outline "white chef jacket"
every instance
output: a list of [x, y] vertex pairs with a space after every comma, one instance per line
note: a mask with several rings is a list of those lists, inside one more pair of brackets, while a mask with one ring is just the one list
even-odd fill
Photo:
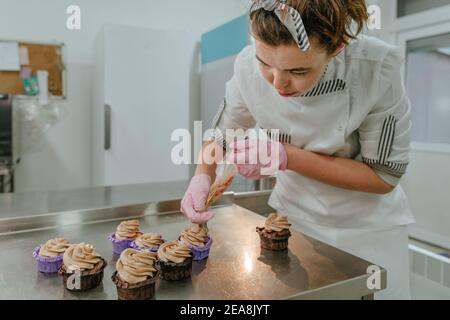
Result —
[[313, 89], [299, 97], [282, 97], [263, 77], [256, 59], [254, 46], [247, 46], [236, 58], [233, 78], [226, 84], [226, 96], [213, 122], [218, 137], [223, 137], [227, 129], [280, 129], [279, 141], [316, 153], [362, 161], [372, 167], [381, 178], [395, 187], [392, 192], [382, 195], [353, 191], [336, 187], [308, 178], [289, 170], [277, 173], [277, 182], [268, 204], [280, 212], [288, 214], [290, 218], [340, 228], [356, 228], [379, 229], [414, 223], [405, 194], [398, 182], [406, 170], [409, 161], [410, 107], [402, 81], [400, 69], [404, 58], [398, 49], [372, 37], [361, 35], [356, 39], [352, 40], [344, 50], [331, 60], [321, 80]]

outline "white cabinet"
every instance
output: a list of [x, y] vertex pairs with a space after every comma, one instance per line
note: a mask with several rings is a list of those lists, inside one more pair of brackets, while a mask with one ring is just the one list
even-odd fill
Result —
[[406, 84], [408, 96], [411, 102], [413, 123], [412, 138], [413, 142], [432, 143], [437, 143], [450, 145], [450, 128], [447, 123], [450, 118], [450, 93], [448, 89], [448, 85], [450, 80], [450, 33], [440, 35], [409, 41], [407, 45], [406, 80]]
[[171, 133], [178, 128], [189, 129], [191, 109], [191, 76], [195, 62], [197, 41], [195, 37], [184, 33], [124, 26], [105, 26], [96, 40], [95, 77], [94, 81], [92, 125], [93, 135], [93, 185], [118, 185], [166, 181], [185, 180], [189, 178], [189, 169], [187, 165], [176, 166], [171, 160], [171, 151], [176, 142], [171, 142]]
[[450, 4], [450, 0], [398, 0], [397, 8], [398, 8], [397, 13], [398, 17], [401, 17], [414, 14], [423, 12], [432, 9], [441, 7]]

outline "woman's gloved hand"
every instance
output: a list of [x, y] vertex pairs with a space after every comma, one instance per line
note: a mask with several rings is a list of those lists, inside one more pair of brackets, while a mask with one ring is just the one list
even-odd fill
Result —
[[200, 174], [194, 176], [191, 180], [186, 192], [181, 202], [181, 212], [184, 213], [191, 222], [197, 224], [201, 224], [205, 223], [211, 219], [214, 215], [212, 211], [207, 211], [208, 208], [205, 208], [206, 201], [210, 190], [211, 184], [211, 179], [209, 175], [205, 174]]
[[245, 177], [252, 180], [256, 180], [269, 177], [279, 170], [284, 171], [287, 169], [287, 154], [284, 145], [274, 140], [255, 140], [241, 140], [230, 144], [231, 151], [227, 159], [230, 162], [235, 164], [240, 174]]

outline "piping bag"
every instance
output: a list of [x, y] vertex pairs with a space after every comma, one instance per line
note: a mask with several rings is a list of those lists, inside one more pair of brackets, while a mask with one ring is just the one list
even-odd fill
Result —
[[[210, 189], [205, 205], [205, 209], [202, 211], [197, 211], [200, 213], [205, 211], [213, 204], [221, 198], [223, 194], [228, 188], [231, 184], [237, 172], [237, 167], [233, 164], [228, 164], [218, 164], [216, 171], [216, 178]], [[199, 225], [201, 228], [207, 228], [207, 223]]]

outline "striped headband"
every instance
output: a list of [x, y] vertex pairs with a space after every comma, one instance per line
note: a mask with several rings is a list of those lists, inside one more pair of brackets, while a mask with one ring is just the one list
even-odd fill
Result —
[[[286, 0], [252, 0], [254, 4], [251, 9], [251, 13], [257, 10], [262, 9], [275, 12], [280, 21], [284, 24], [292, 35], [299, 47], [302, 51], [306, 51], [310, 49], [310, 42], [307, 34], [300, 14], [297, 10], [290, 6], [286, 4]], [[283, 13], [286, 8], [288, 13], [284, 19], [283, 17]]]

